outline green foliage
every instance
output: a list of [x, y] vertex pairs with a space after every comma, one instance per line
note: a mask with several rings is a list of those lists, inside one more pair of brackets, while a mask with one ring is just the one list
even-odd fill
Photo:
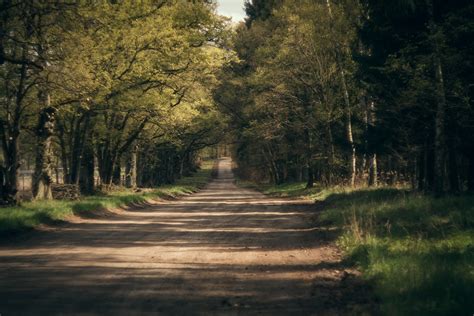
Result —
[[275, 183], [298, 180], [305, 171], [318, 169], [332, 182], [332, 173], [345, 173], [348, 169], [344, 162], [347, 151], [344, 114], [348, 110], [344, 105], [344, 92], [347, 87], [342, 85], [340, 67], [344, 69], [351, 96], [355, 95], [351, 76], [356, 66], [350, 55], [351, 45], [356, 39], [356, 22], [359, 9], [357, 5], [332, 4], [332, 15], [328, 14], [327, 2], [301, 1], [283, 1], [267, 2], [253, 1], [246, 4], [249, 12], [249, 27], [239, 26], [235, 35], [234, 46], [240, 61], [227, 68], [221, 77], [222, 83], [215, 93], [220, 107], [233, 118], [232, 124], [235, 128], [235, 137], [238, 141], [235, 156], [241, 175], [256, 180], [269, 180]]
[[[46, 178], [50, 177], [52, 168], [63, 168], [65, 183], [75, 184], [88, 182], [87, 193], [94, 190], [84, 175], [87, 171], [91, 177], [97, 167], [101, 184], [106, 187], [118, 182], [117, 172], [130, 162], [132, 156], [142, 159], [144, 168], [138, 168], [138, 173], [153, 176], [140, 185], [152, 185], [171, 182], [195, 169], [199, 150], [221, 140], [225, 131], [225, 117], [216, 109], [211, 92], [218, 82], [216, 74], [234, 55], [224, 48], [228, 43], [230, 30], [226, 19], [217, 15], [215, 3], [208, 1], [173, 1], [144, 2], [137, 6], [134, 2], [60, 3], [45, 3], [14, 1], [3, 4], [0, 16], [0, 76], [2, 80], [0, 91], [0, 174], [12, 188], [5, 199], [12, 201], [17, 190], [15, 173], [22, 159], [54, 162], [36, 168], [43, 170]], [[52, 157], [39, 157], [39, 144], [27, 131], [37, 132], [38, 115], [46, 105], [38, 99], [38, 95], [47, 96], [48, 104], [56, 113], [53, 121], [49, 123], [54, 131], [47, 142], [55, 153]], [[169, 156], [169, 161], [165, 163], [153, 156]], [[144, 179], [135, 173], [135, 179]], [[159, 169], [165, 171], [158, 173], [152, 172]]]

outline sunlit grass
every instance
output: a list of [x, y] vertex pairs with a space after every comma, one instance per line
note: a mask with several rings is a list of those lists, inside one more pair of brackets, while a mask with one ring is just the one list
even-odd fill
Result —
[[356, 264], [365, 272], [364, 276], [374, 285], [375, 293], [381, 300], [382, 313], [388, 315], [471, 315], [474, 310], [474, 301], [472, 297], [474, 290], [474, 195], [454, 196], [437, 199], [396, 188], [357, 189], [341, 187], [325, 188], [316, 186], [306, 190], [304, 182], [274, 186], [243, 183], [271, 195], [318, 200], [326, 205], [319, 217], [320, 223], [339, 226], [342, 232], [337, 242], [345, 252], [348, 260]]
[[213, 162], [204, 162], [199, 170], [191, 176], [179, 179], [175, 184], [164, 186], [150, 190], [145, 190], [142, 192], [135, 192], [129, 189], [124, 189], [103, 195], [85, 197], [75, 201], [62, 201], [58, 200], [25, 202], [20, 206], [0, 208], [0, 235], [7, 235], [31, 229], [41, 224], [50, 224], [56, 221], [64, 220], [68, 217], [76, 214], [85, 215], [89, 212], [100, 210], [112, 209], [130, 204], [138, 204], [154, 198], [174, 198], [183, 195], [189, 194], [196, 191], [207, 183], [211, 177]]
[[276, 185], [266, 184], [259, 184], [248, 181], [244, 181], [239, 179], [236, 183], [240, 186], [255, 189], [264, 193], [268, 195], [280, 197], [297, 198], [301, 199], [314, 200], [319, 200], [321, 201], [331, 194], [335, 193], [344, 192], [349, 192], [353, 190], [349, 188], [342, 186], [336, 186], [329, 188], [316, 184], [311, 188], [306, 188], [306, 183], [302, 182], [288, 183]]
[[340, 246], [345, 249], [349, 259], [358, 264], [365, 272], [365, 276], [372, 281], [383, 303], [382, 308], [385, 313], [400, 315], [455, 315], [470, 314], [474, 309], [474, 305], [471, 299], [474, 287], [474, 196], [450, 197], [438, 199], [402, 191], [385, 189], [385, 190], [364, 190], [332, 195], [325, 199], [331, 203], [321, 217], [345, 227], [344, 233], [339, 240]]

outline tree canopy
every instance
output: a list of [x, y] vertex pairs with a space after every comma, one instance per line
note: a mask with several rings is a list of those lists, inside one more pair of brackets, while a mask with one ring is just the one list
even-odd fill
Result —
[[[174, 177], [195, 168], [197, 162], [194, 156], [203, 147], [214, 144], [222, 137], [225, 120], [214, 105], [211, 92], [217, 81], [216, 72], [234, 55], [226, 49], [229, 29], [227, 20], [215, 14], [215, 4], [211, 2], [153, 1], [137, 4], [133, 2], [112, 2], [83, 3], [1, 1], [0, 72], [2, 76], [0, 126], [2, 149], [2, 199], [8, 203], [16, 199], [18, 170], [23, 162], [31, 157], [35, 162], [32, 188], [34, 197], [51, 199], [52, 169], [60, 166], [64, 183], [80, 185], [84, 192], [92, 192], [97, 185], [107, 187], [120, 180], [121, 169], [126, 165], [129, 173], [137, 168], [137, 154], [141, 165], [149, 162], [151, 156], [166, 152], [169, 162], [164, 167], [162, 161], [154, 161], [158, 166], [149, 167], [169, 169], [167, 177], [158, 176], [144, 179], [149, 185], [173, 181]], [[141, 174], [134, 171], [133, 185], [140, 184], [148, 170], [143, 170]], [[95, 169], [100, 178], [95, 180]], [[135, 165], [128, 164], [131, 159]]]
[[222, 82], [215, 97], [221, 107], [231, 115], [236, 137], [236, 157], [241, 175], [257, 179], [269, 179], [276, 183], [305, 180], [310, 187], [313, 183], [358, 185], [397, 184], [411, 184], [413, 188], [439, 195], [449, 191], [456, 192], [473, 189], [474, 164], [472, 142], [473, 111], [472, 96], [472, 43], [469, 39], [473, 34], [472, 14], [474, 7], [469, 1], [410, 1], [323, 0], [319, 1], [250, 1], [246, 3], [247, 23], [238, 27], [234, 39], [234, 48], [240, 59], [227, 67], [221, 78]]
[[34, 198], [52, 198], [53, 170], [62, 183], [79, 186], [85, 194], [126, 182], [130, 186], [152, 186], [170, 182], [197, 169], [202, 150], [224, 141], [231, 144], [240, 176], [277, 183], [305, 181], [310, 188], [316, 182], [325, 185], [345, 184], [350, 185], [411, 184], [413, 188], [438, 195], [474, 189], [473, 106], [473, 6], [469, 1], [412, 0], [408, 1], [336, 0], [301, 1], [279, 0], [268, 1], [250, 0], [245, 2], [246, 22], [232, 25], [227, 18], [217, 15], [215, 1], [189, 1], [167, 0], [135, 2], [100, 1], [91, 3], [52, 1], [48, 2], [3, 0], [0, 4], [0, 144], [0, 183], [2, 204], [17, 202], [19, 170], [32, 169], [32, 190]]

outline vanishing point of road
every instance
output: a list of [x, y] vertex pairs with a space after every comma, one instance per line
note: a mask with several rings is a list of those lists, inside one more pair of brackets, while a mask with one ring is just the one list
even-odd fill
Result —
[[268, 198], [257, 192], [237, 187], [234, 183], [230, 159], [220, 159], [218, 167], [218, 176], [200, 192], [174, 201], [155, 201], [95, 218], [75, 220], [70, 223], [30, 234], [27, 238], [9, 242], [0, 246], [0, 312], [1, 316], [18, 315], [306, 315], [329, 315], [346, 314], [348, 308], [364, 302], [362, 295], [364, 285], [348, 283], [348, 273], [334, 244], [333, 232], [317, 225], [318, 206], [310, 202]]

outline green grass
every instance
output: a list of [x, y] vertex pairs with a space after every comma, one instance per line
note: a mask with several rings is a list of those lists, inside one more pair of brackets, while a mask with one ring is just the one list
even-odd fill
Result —
[[381, 299], [381, 312], [385, 315], [471, 315], [474, 311], [474, 206], [474, 195], [444, 197], [437, 199], [396, 188], [358, 189], [354, 190], [340, 187], [325, 189], [318, 187], [306, 190], [302, 183], [275, 186], [263, 185], [253, 186], [265, 193], [278, 196], [300, 197], [322, 201], [326, 204], [320, 216], [321, 223], [340, 226], [342, 232], [337, 244], [346, 252], [347, 260], [359, 266], [364, 273], [365, 278], [374, 285], [375, 294]]
[[50, 224], [58, 221], [62, 221], [73, 215], [87, 216], [97, 211], [115, 208], [135, 203], [142, 203], [150, 199], [157, 198], [171, 198], [192, 193], [196, 191], [207, 183], [211, 177], [213, 162], [204, 162], [199, 170], [191, 176], [180, 179], [173, 185], [162, 186], [158, 188], [141, 192], [136, 192], [125, 189], [118, 191], [111, 192], [105, 195], [88, 196], [75, 201], [64, 201], [58, 200], [25, 202], [20, 206], [0, 208], [0, 236], [7, 236], [29, 230], [41, 224]]

